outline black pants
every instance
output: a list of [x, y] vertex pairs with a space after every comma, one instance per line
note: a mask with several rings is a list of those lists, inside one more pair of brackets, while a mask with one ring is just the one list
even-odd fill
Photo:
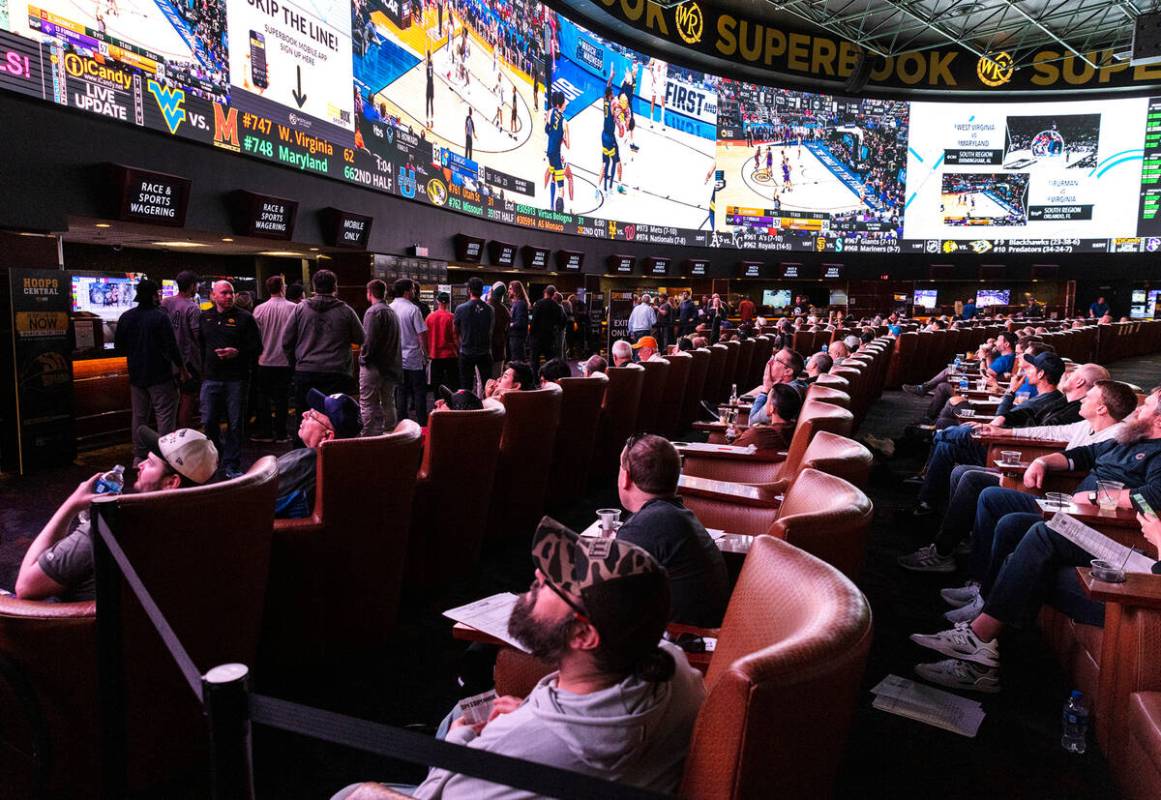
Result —
[[559, 356], [558, 337], [554, 335], [552, 337], [533, 339], [530, 363], [534, 371], [538, 369], [540, 362], [540, 358], [543, 354], [545, 360], [550, 360]]
[[461, 354], [459, 360], [459, 381], [462, 388], [470, 391], [474, 391], [477, 370], [478, 371], [481, 388], [491, 376], [493, 361], [490, 354], [471, 356]]
[[508, 361], [527, 361], [528, 357], [527, 346], [527, 335], [509, 333], [508, 338]]
[[289, 397], [289, 389], [293, 373], [291, 367], [257, 366], [257, 377], [258, 399], [256, 407], [257, 423], [257, 430], [260, 436], [278, 439], [285, 439], [288, 433], [287, 424]]
[[440, 385], [446, 385], [452, 392], [457, 391], [460, 387], [470, 388], [463, 384], [460, 378], [462, 367], [458, 367], [459, 360], [455, 358], [439, 358], [431, 360], [431, 383], [433, 390], [437, 392]]
[[473, 155], [473, 140], [471, 136], [466, 137], [465, 152], [465, 157], [470, 160], [472, 159]]
[[356, 395], [356, 383], [352, 375], [344, 373], [330, 373], [295, 371], [294, 380], [295, 405], [298, 423], [295, 427], [293, 438], [297, 446], [302, 446], [297, 434], [298, 428], [301, 424], [303, 412], [308, 409], [306, 399], [310, 389], [315, 388], [325, 394], [342, 393]]
[[397, 420], [407, 419], [408, 408], [414, 406], [416, 420], [421, 427], [427, 425], [428, 412], [426, 371], [422, 369], [416, 370], [403, 369], [403, 382], [397, 387], [396, 396]]

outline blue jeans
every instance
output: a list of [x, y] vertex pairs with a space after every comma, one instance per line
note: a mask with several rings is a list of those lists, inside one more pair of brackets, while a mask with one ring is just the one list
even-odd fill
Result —
[[[240, 380], [222, 381], [205, 379], [202, 384], [200, 400], [203, 419], [207, 438], [213, 443], [220, 453], [220, 467], [226, 470], [241, 471], [241, 441], [244, 433], [243, 404], [244, 382]], [[221, 439], [220, 424], [224, 417], [227, 424], [225, 439]]]
[[988, 589], [998, 573], [1006, 556], [1014, 550], [1020, 539], [1033, 525], [1043, 520], [1035, 496], [1014, 490], [991, 486], [982, 492], [977, 506], [975, 522], [973, 528], [972, 552], [969, 564], [970, 577], [981, 581], [981, 590], [986, 598]]
[[983, 612], [1008, 625], [1020, 626], [1033, 620], [1041, 604], [1046, 600], [1076, 621], [1092, 625], [1103, 625], [1104, 605], [1085, 596], [1072, 567], [1086, 565], [1092, 557], [1084, 550], [1050, 529], [1041, 521], [1027, 529], [1007, 560], [990, 590], [984, 593], [986, 599]]
[[937, 432], [934, 440], [935, 444], [928, 461], [926, 478], [919, 494], [919, 500], [933, 506], [943, 506], [947, 501], [952, 470], [958, 465], [966, 465], [983, 466], [986, 458], [986, 450], [977, 442], [971, 438], [971, 428], [964, 424]]
[[985, 489], [999, 485], [1000, 475], [974, 465], [959, 465], [954, 468], [949, 481], [950, 491], [950, 500], [940, 529], [934, 541], [938, 552], [942, 555], [951, 555], [958, 544], [971, 532], [980, 495]]
[[748, 416], [748, 420], [751, 425], [769, 421], [767, 414], [760, 417], [758, 412], [766, 406], [767, 398], [767, 393], [761, 392], [755, 397]]

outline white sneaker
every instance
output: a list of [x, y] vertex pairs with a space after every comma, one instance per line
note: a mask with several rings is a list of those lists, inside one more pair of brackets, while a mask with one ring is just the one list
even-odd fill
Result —
[[999, 667], [999, 656], [998, 641], [984, 642], [976, 636], [967, 622], [959, 622], [954, 628], [934, 634], [911, 634], [910, 639], [915, 643], [933, 650], [947, 656], [991, 667]]
[[978, 582], [972, 581], [968, 581], [962, 587], [948, 588], [941, 590], [940, 594], [943, 600], [953, 607], [958, 608], [963, 606], [973, 601], [980, 593], [980, 586]]
[[913, 668], [917, 675], [927, 681], [950, 688], [987, 693], [998, 693], [1001, 689], [998, 669], [980, 666], [958, 659], [952, 658], [938, 662], [918, 664]]
[[956, 571], [956, 564], [954, 556], [944, 556], [939, 554], [934, 544], [929, 544], [910, 554], [898, 557], [897, 562], [903, 568], [911, 571], [920, 572], [948, 573]]
[[973, 600], [959, 608], [954, 609], [947, 612], [943, 615], [945, 619], [954, 624], [961, 622], [969, 622], [974, 619], [981, 613], [984, 606], [984, 602], [982, 597], [978, 593]]

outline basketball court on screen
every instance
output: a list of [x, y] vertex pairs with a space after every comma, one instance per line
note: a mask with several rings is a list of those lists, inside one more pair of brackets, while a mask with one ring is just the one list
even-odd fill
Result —
[[952, 220], [998, 220], [1014, 215], [1020, 215], [1019, 211], [999, 201], [987, 192], [968, 192], [966, 193], [952, 193], [941, 195], [941, 201], [943, 205], [943, 217], [946, 222]]
[[[158, 3], [153, 0], [36, 0], [27, 5], [28, 14], [39, 17], [41, 10], [60, 19], [57, 23], [83, 34], [84, 27], [98, 31], [109, 37], [150, 50], [169, 62], [195, 62], [200, 61], [190, 44], [193, 39], [188, 30], [187, 24], [176, 12], [163, 10], [164, 3]], [[21, 27], [20, 17], [15, 6], [10, 13], [16, 29]], [[34, 38], [38, 38], [37, 33], [25, 30]], [[27, 25], [27, 13], [22, 20]]]

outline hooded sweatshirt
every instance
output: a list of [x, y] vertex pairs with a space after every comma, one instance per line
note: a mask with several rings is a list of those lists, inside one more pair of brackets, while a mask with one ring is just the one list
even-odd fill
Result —
[[282, 347], [296, 372], [331, 373], [350, 373], [352, 369], [351, 344], [362, 344], [364, 340], [363, 325], [355, 311], [344, 302], [331, 295], [317, 295], [297, 305], [283, 337]]
[[[557, 672], [544, 676], [519, 708], [490, 722], [478, 736], [469, 725], [450, 730], [447, 741], [660, 792], [674, 793], [679, 786], [695, 720], [706, 693], [701, 674], [689, 665], [684, 653], [675, 646], [664, 642], [661, 646], [675, 658], [676, 670], [671, 681], [653, 684], [632, 676], [604, 690], [582, 695], [557, 689]], [[537, 797], [528, 792], [433, 768], [413, 795], [418, 798], [490, 800], [520, 800]]]

